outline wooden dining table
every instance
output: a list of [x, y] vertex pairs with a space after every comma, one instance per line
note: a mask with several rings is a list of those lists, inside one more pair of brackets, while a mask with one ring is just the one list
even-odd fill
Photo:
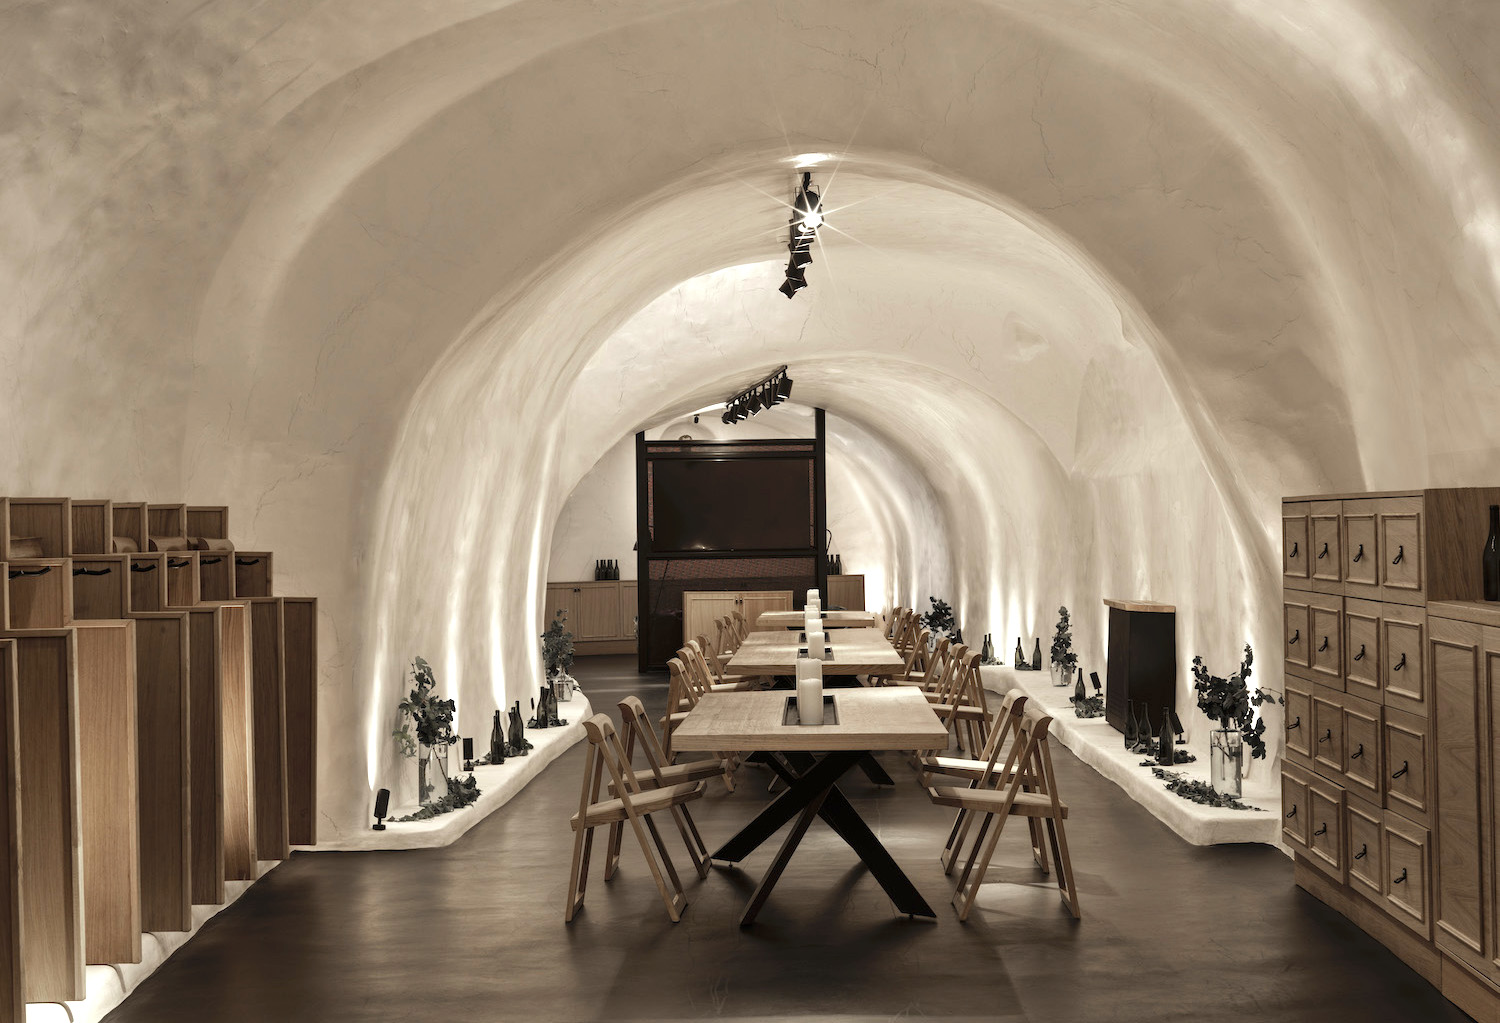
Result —
[[794, 722], [795, 696], [783, 691], [705, 693], [673, 733], [673, 749], [742, 752], [770, 767], [789, 787], [712, 855], [713, 860], [739, 863], [790, 821], [793, 825], [741, 915], [741, 927], [753, 923], [815, 818], [823, 820], [859, 856], [902, 914], [933, 917], [935, 913], [838, 786], [839, 778], [877, 750], [941, 750], [948, 745], [948, 730], [919, 689], [900, 687], [839, 689], [826, 694], [825, 724], [805, 725]]
[[[821, 616], [825, 630], [849, 628], [873, 628], [877, 626], [877, 617], [874, 612], [862, 611], [830, 610], [821, 612]], [[780, 628], [801, 630], [805, 623], [805, 613], [801, 611], [764, 611], [758, 617], [755, 624], [760, 628]]]
[[[899, 675], [905, 671], [905, 661], [878, 628], [842, 628], [826, 634], [823, 670], [825, 675]], [[727, 674], [747, 676], [780, 675], [796, 675], [796, 660], [808, 655], [804, 633], [789, 631], [767, 631], [749, 633], [724, 668]]]

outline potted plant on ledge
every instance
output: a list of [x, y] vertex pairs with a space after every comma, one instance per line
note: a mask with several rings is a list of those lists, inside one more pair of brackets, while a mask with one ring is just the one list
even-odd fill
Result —
[[1277, 697], [1257, 687], [1252, 696], [1248, 685], [1253, 659], [1252, 648], [1247, 643], [1239, 670], [1227, 678], [1210, 675], [1201, 656], [1195, 656], [1192, 665], [1197, 705], [1211, 720], [1217, 721], [1220, 727], [1210, 733], [1210, 760], [1211, 782], [1214, 792], [1238, 799], [1242, 794], [1243, 746], [1249, 745], [1253, 760], [1266, 757], [1265, 722], [1257, 716], [1255, 708], [1269, 702], [1279, 702]]
[[1073, 673], [1077, 664], [1077, 655], [1072, 646], [1070, 615], [1066, 606], [1060, 606], [1059, 617], [1050, 650], [1052, 674], [1055, 686], [1069, 686], [1073, 680]]

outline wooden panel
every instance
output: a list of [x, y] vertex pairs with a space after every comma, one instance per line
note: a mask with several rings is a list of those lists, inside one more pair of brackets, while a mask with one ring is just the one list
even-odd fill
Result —
[[574, 583], [549, 583], [546, 588], [543, 615], [544, 624], [548, 623], [561, 613], [566, 615], [566, 621], [571, 623], [577, 620], [577, 595], [581, 593], [581, 585]]
[[109, 500], [73, 500], [70, 504], [71, 524], [71, 544], [67, 553], [76, 555], [85, 554], [112, 554], [113, 521], [112, 504]]
[[167, 608], [190, 608], [200, 603], [201, 598], [198, 562], [198, 552], [168, 552], [165, 556], [165, 565], [167, 584]]
[[1383, 727], [1383, 770], [1386, 807], [1424, 825], [1429, 824], [1432, 805], [1432, 772], [1430, 766], [1432, 755], [1427, 733], [1427, 719], [1387, 707]]
[[154, 537], [182, 537], [187, 535], [186, 526], [186, 506], [181, 504], [171, 505], [148, 504], [147, 509], [147, 519], [148, 539]]
[[130, 611], [135, 612], [153, 612], [167, 610], [167, 577], [164, 554], [139, 554], [129, 556]]
[[22, 888], [20, 814], [20, 746], [16, 651], [14, 641], [0, 640], [0, 1020], [4, 1023], [24, 1023], [24, 982], [22, 962]]
[[199, 570], [199, 591], [200, 601], [227, 601], [235, 598], [234, 585], [234, 562], [235, 554], [231, 552], [217, 552], [201, 551], [197, 554]]
[[1309, 671], [1312, 643], [1310, 639], [1311, 631], [1310, 609], [1306, 599], [1311, 595], [1288, 591], [1284, 595], [1284, 660], [1288, 670]]
[[1308, 777], [1301, 772], [1291, 769], [1284, 769], [1282, 776], [1282, 837], [1284, 842], [1298, 852], [1306, 853], [1311, 813], [1308, 803]]
[[1342, 517], [1343, 527], [1341, 542], [1344, 561], [1344, 593], [1349, 596], [1376, 599], [1380, 597], [1378, 532], [1376, 517], [1377, 502], [1373, 500], [1344, 501]]
[[633, 580], [620, 582], [621, 594], [620, 604], [621, 616], [619, 635], [634, 642], [638, 633], [636, 620], [638, 613], [638, 583]]
[[221, 640], [220, 697], [223, 780], [224, 859], [225, 878], [231, 880], [254, 880], [257, 860], [255, 810], [253, 723], [251, 679], [251, 639], [249, 606], [242, 603], [225, 603], [220, 608]]
[[296, 845], [316, 844], [317, 801], [318, 659], [317, 634], [317, 601], [313, 598], [288, 598], [283, 601], [285, 651], [286, 761], [289, 843]]
[[1323, 779], [1314, 777], [1308, 784], [1309, 827], [1308, 840], [1308, 860], [1319, 866], [1333, 879], [1342, 884], [1346, 879], [1345, 855], [1343, 841], [1344, 805], [1344, 790], [1339, 786]]
[[1377, 532], [1380, 555], [1379, 565], [1383, 600], [1419, 604], [1425, 599], [1423, 500], [1419, 498], [1392, 498], [1380, 500], [1377, 515]]
[[1310, 519], [1311, 535], [1310, 554], [1311, 577], [1317, 588], [1331, 592], [1342, 592], [1343, 572], [1343, 558], [1341, 550], [1341, 523], [1342, 503], [1337, 501], [1313, 502]]
[[73, 620], [123, 619], [130, 609], [130, 584], [127, 555], [98, 555], [94, 556], [79, 556], [72, 559], [72, 616]]
[[1431, 902], [1429, 893], [1431, 877], [1428, 832], [1395, 814], [1386, 814], [1383, 832], [1383, 841], [1386, 872], [1385, 907], [1394, 918], [1425, 938], [1431, 937]]
[[266, 860], [286, 859], [290, 853], [288, 841], [284, 680], [285, 676], [282, 601], [278, 598], [261, 598], [250, 601], [256, 843], [258, 858]]
[[1345, 691], [1376, 703], [1381, 701], [1382, 660], [1380, 654], [1380, 617], [1382, 605], [1376, 602], [1345, 598], [1344, 618]]
[[23, 963], [27, 1002], [77, 1000], [85, 996], [77, 702], [76, 647], [71, 629], [0, 635], [15, 640], [18, 674], [18, 710], [23, 726], [20, 731], [22, 858], [25, 882], [22, 888]]
[[[683, 594], [683, 643], [701, 634], [714, 638], [717, 634], [713, 621], [741, 609], [739, 603], [739, 594], [734, 591], [690, 591]], [[750, 626], [754, 628], [753, 619]]]
[[141, 926], [138, 841], [137, 714], [135, 627], [132, 621], [83, 621], [76, 628], [78, 674], [80, 751], [86, 963], [95, 964], [135, 963], [141, 960]]
[[1312, 767], [1312, 745], [1314, 741], [1312, 703], [1312, 684], [1288, 674], [1285, 679], [1284, 689], [1286, 733], [1285, 752], [1288, 759], [1308, 769]]
[[1423, 493], [1426, 519], [1426, 599], [1434, 601], [1463, 600], [1483, 600], [1481, 563], [1479, 555], [1488, 534], [1488, 507], [1500, 503], [1500, 487], [1430, 490]]
[[192, 901], [196, 904], [218, 905], [224, 901], [225, 860], [224, 849], [224, 792], [223, 711], [220, 690], [220, 677], [223, 660], [223, 635], [222, 612], [217, 606], [189, 610], [189, 776], [191, 784], [191, 811], [192, 854], [191, 861]]
[[186, 612], [133, 613], [136, 628], [139, 830], [142, 927], [150, 931], [185, 931], [192, 926], [189, 746], [189, 630]]
[[1334, 779], [1342, 778], [1344, 762], [1343, 709], [1341, 703], [1341, 695], [1322, 687], [1314, 687], [1312, 699], [1313, 713], [1313, 757], [1315, 770], [1321, 775]]
[[1351, 797], [1346, 804], [1346, 833], [1349, 853], [1348, 882], [1350, 887], [1383, 907], [1386, 877], [1382, 835], [1382, 811]]
[[1449, 950], [1483, 961], [1487, 920], [1482, 901], [1481, 829], [1484, 817], [1481, 807], [1482, 766], [1479, 761], [1479, 723], [1487, 718], [1487, 709], [1482, 705], [1478, 674], [1482, 629], [1476, 625], [1433, 619], [1429, 624], [1428, 648], [1434, 694], [1431, 737], [1436, 749], [1438, 811], [1435, 910], [1438, 943]]
[[268, 597], [273, 595], [273, 555], [269, 552], [235, 552], [234, 557], [235, 588], [234, 592], [236, 597]]
[[1310, 520], [1310, 504], [1304, 502], [1283, 504], [1283, 571], [1285, 585], [1305, 587], [1311, 575], [1309, 547], [1311, 541]]
[[228, 539], [228, 506], [190, 506], [186, 508], [185, 528], [187, 536]]
[[143, 553], [148, 551], [146, 525], [147, 513], [145, 503], [117, 503], [112, 505], [113, 535], [133, 540], [138, 551]]
[[15, 560], [14, 552], [9, 551], [8, 542], [11, 537], [35, 537], [41, 539], [42, 557], [51, 559], [68, 557], [72, 546], [71, 501], [66, 498], [9, 498], [9, 535], [3, 538], [7, 545], [4, 560]]
[[1381, 706], [1346, 695], [1344, 699], [1343, 716], [1344, 760], [1343, 784], [1353, 794], [1378, 804], [1382, 798], [1382, 711]]
[[73, 601], [71, 568], [67, 559], [48, 559], [11, 562], [7, 565], [6, 579], [9, 615], [8, 628], [22, 630], [62, 628], [71, 622]]
[[750, 631], [761, 631], [770, 627], [758, 624], [760, 615], [768, 611], [788, 611], [794, 608], [792, 591], [741, 591], [740, 596], [740, 610], [749, 624]]
[[574, 593], [575, 607], [569, 623], [576, 637], [583, 640], [616, 639], [620, 620], [620, 590], [616, 581], [579, 582]]
[[847, 610], [866, 610], [865, 577], [861, 574], [847, 574], [827, 576], [829, 603], [829, 608], [841, 608]]
[[1383, 700], [1386, 705], [1411, 713], [1428, 714], [1429, 688], [1423, 635], [1426, 627], [1426, 616], [1421, 608], [1386, 604], [1382, 609], [1382, 684]]
[[1310, 612], [1310, 669], [1312, 677], [1320, 683], [1342, 690], [1344, 686], [1342, 649], [1343, 619], [1341, 597], [1318, 594], [1309, 598]]

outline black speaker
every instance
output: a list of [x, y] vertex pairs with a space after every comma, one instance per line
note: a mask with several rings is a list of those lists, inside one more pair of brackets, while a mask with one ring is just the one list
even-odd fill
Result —
[[388, 816], [388, 812], [390, 793], [389, 789], [381, 788], [377, 793], [374, 810], [376, 822], [372, 829], [378, 831], [386, 830], [383, 820]]
[[465, 737], [462, 741], [464, 764], [463, 771], [473, 772], [473, 739], [470, 737]]

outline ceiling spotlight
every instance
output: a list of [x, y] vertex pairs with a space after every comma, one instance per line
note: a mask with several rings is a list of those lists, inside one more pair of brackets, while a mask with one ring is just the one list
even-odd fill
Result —
[[801, 280], [794, 282], [789, 276], [778, 289], [782, 293], [789, 299], [793, 297], [795, 293], [806, 286], [805, 280]]
[[784, 401], [789, 397], [792, 389], [793, 380], [785, 374], [784, 368], [781, 375], [774, 383], [775, 390], [778, 400]]
[[788, 249], [791, 254], [784, 284], [778, 289], [790, 299], [807, 284], [803, 268], [813, 262], [810, 251], [818, 229], [824, 222], [821, 207], [821, 197], [812, 187], [810, 171], [804, 171], [801, 183], [793, 202], [793, 212], [790, 222]]
[[[791, 382], [786, 376], [786, 367], [782, 366], [767, 377], [755, 382], [727, 400], [722, 422], [727, 425], [743, 421], [756, 413], [780, 403], [790, 394]], [[803, 286], [796, 285], [789, 279], [785, 287], [792, 288]]]

